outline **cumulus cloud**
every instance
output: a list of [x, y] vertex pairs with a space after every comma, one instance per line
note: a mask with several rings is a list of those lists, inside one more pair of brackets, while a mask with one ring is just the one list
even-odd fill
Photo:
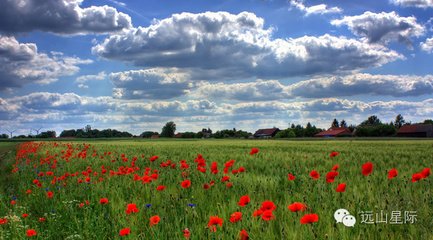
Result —
[[259, 80], [254, 82], [240, 83], [234, 83], [230, 84], [221, 82], [217, 83], [203, 83], [198, 85], [197, 89], [192, 91], [191, 95], [197, 98], [206, 98], [222, 100], [255, 101], [288, 100], [298, 98], [319, 98], [340, 97], [360, 95], [371, 95], [400, 97], [419, 96], [433, 94], [433, 75], [420, 76], [414, 75], [379, 75], [358, 73], [344, 76], [335, 76], [316, 78], [302, 81], [289, 85], [285, 85], [276, 80]]
[[211, 80], [216, 79], [236, 79], [254, 77], [266, 79], [305, 75], [341, 72], [362, 69], [379, 66], [403, 58], [400, 54], [381, 46], [375, 46], [352, 39], [332, 36], [327, 34], [319, 37], [307, 36], [298, 38], [280, 39], [272, 39], [272, 28], [264, 28], [264, 20], [251, 13], [243, 12], [236, 15], [225, 12], [207, 12], [198, 14], [188, 13], [175, 14], [168, 18], [161, 20], [156, 20], [148, 27], [133, 28], [118, 34], [114, 34], [92, 48], [93, 53], [104, 58], [128, 62], [141, 67], [173, 67], [189, 73], [193, 79]]
[[431, 38], [429, 38], [424, 41], [426, 42], [421, 42], [420, 44], [420, 48], [424, 51], [428, 53], [432, 53], [433, 51], [433, 37]]
[[83, 75], [76, 78], [75, 82], [78, 83], [78, 87], [81, 88], [88, 88], [88, 85], [85, 84], [89, 81], [101, 81], [106, 79], [107, 75], [104, 71], [102, 71], [95, 75]]
[[405, 7], [409, 7], [426, 8], [433, 8], [433, 0], [390, 0], [391, 3]]
[[98, 33], [106, 33], [115, 32], [132, 27], [130, 16], [121, 12], [118, 12], [115, 8], [107, 6], [92, 6], [85, 8], [80, 7], [83, 0], [45, 0], [41, 1], [37, 0], [4, 0], [0, 9], [0, 32], [7, 33], [13, 33], [37, 31], [44, 31], [59, 34], [75, 34]]
[[388, 12], [375, 13], [367, 11], [360, 15], [354, 16], [346, 16], [341, 19], [331, 21], [331, 25], [340, 26], [345, 25], [356, 35], [362, 37], [370, 43], [388, 43], [392, 41], [398, 41], [411, 46], [412, 43], [410, 39], [413, 37], [418, 37], [423, 35], [425, 31], [425, 27], [417, 23], [417, 19], [413, 16], [407, 17], [401, 17], [395, 12]]
[[115, 87], [113, 90], [113, 95], [115, 98], [128, 99], [166, 99], [178, 97], [184, 95], [189, 92], [193, 85], [188, 79], [188, 74], [180, 73], [172, 69], [163, 69], [153, 68], [155, 69], [138, 70], [134, 70], [115, 73], [110, 74], [110, 78]]
[[341, 13], [343, 9], [336, 7], [329, 7], [325, 4], [321, 4], [310, 6], [309, 7], [304, 5], [304, 1], [302, 0], [290, 0], [290, 5], [305, 13], [306, 17], [307, 16], [315, 14], [319, 14], [324, 15], [322, 14]]
[[83, 64], [88, 64], [92, 62], [91, 60], [85, 60], [75, 57], [65, 57], [62, 53], [54, 52], [50, 54], [42, 53], [38, 52], [37, 46], [32, 43], [19, 43], [14, 37], [0, 36], [0, 90], [22, 87], [23, 85], [31, 83], [46, 84], [56, 81], [59, 77], [72, 75], [79, 71], [78, 65]]

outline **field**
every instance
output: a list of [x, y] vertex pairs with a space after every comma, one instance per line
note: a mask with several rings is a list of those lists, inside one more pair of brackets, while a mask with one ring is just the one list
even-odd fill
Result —
[[[0, 209], [0, 239], [119, 239], [241, 239], [240, 233], [243, 229], [250, 239], [433, 239], [433, 187], [429, 169], [433, 166], [433, 140], [370, 140], [284, 141], [220, 140], [172, 141], [159, 140], [153, 141], [31, 142], [19, 145], [10, 153], [12, 144], [0, 143], [1, 170]], [[342, 223], [335, 223], [334, 211], [346, 208], [356, 220], [354, 227], [347, 227]], [[240, 197], [249, 195], [250, 202]]]

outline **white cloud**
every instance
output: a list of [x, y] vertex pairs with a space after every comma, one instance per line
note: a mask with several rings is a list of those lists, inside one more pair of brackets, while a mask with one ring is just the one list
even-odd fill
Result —
[[367, 11], [360, 15], [354, 16], [346, 16], [341, 19], [331, 21], [331, 24], [336, 26], [347, 25], [350, 30], [356, 35], [362, 37], [370, 43], [381, 43], [385, 44], [394, 41], [402, 42], [409, 46], [413, 43], [409, 40], [413, 37], [418, 37], [423, 35], [425, 31], [425, 27], [417, 23], [417, 19], [413, 16], [407, 17], [401, 17], [395, 12], [385, 13], [387, 12], [375, 13]]
[[0, 80], [2, 83], [0, 86], [0, 90], [4, 90], [21, 87], [26, 84], [32, 83], [47, 84], [55, 81], [60, 77], [73, 75], [79, 71], [78, 65], [83, 64], [88, 64], [92, 62], [91, 60], [85, 60], [75, 57], [67, 57], [62, 54], [63, 53], [53, 52], [51, 54], [39, 53], [37, 47], [34, 43], [19, 43], [14, 37], [0, 36]]
[[307, 36], [298, 38], [280, 39], [272, 39], [272, 28], [264, 29], [264, 20], [251, 13], [243, 12], [236, 15], [225, 12], [206, 12], [198, 14], [187, 13], [175, 14], [169, 18], [154, 21], [149, 27], [138, 27], [108, 37], [101, 43], [93, 47], [93, 53], [107, 59], [118, 60], [132, 63], [137, 66], [146, 67], [166, 67], [177, 68], [189, 74], [194, 79], [207, 80], [236, 79], [254, 77], [268, 79], [304, 75], [320, 74], [350, 71], [380, 66], [404, 57], [399, 54], [382, 46], [375, 46], [352, 39], [332, 36], [327, 34], [319, 37]]
[[432, 53], [433, 51], [433, 37], [431, 38], [429, 38], [424, 41], [426, 42], [421, 42], [420, 44], [420, 48], [424, 51], [428, 53]]
[[290, 0], [290, 5], [305, 13], [306, 17], [307, 16], [315, 14], [319, 14], [323, 15], [324, 14], [341, 13], [343, 9], [336, 7], [329, 7], [325, 4], [321, 4], [310, 6], [308, 7], [304, 5], [304, 1], [302, 0]]
[[405, 7], [409, 7], [426, 8], [433, 8], [433, 0], [390, 0], [391, 3]]
[[59, 34], [76, 34], [99, 33], [106, 33], [115, 32], [132, 27], [130, 16], [121, 12], [118, 12], [115, 8], [107, 6], [92, 6], [85, 8], [80, 7], [83, 0], [21, 0], [17, 1], [11, 0], [2, 1], [2, 5], [0, 9], [0, 32], [11, 33], [38, 31], [44, 31]]

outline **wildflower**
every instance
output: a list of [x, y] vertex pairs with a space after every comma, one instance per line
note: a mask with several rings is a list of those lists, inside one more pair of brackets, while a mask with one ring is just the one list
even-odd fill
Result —
[[29, 237], [36, 236], [37, 234], [36, 230], [32, 229], [28, 229], [26, 232], [26, 236]]
[[331, 152], [329, 156], [332, 158], [338, 156], [339, 154], [339, 152], [334, 151], [332, 152]]
[[155, 156], [157, 155], [150, 157], [149, 161], [150, 160], [152, 162], [156, 161], [159, 157], [160, 156]]
[[183, 234], [186, 239], [189, 239], [190, 237], [190, 232], [188, 228], [186, 228], [183, 230]]
[[244, 229], [242, 229], [239, 234], [240, 238], [240, 240], [248, 240], [249, 238], [249, 236], [246, 230]]
[[243, 195], [245, 196], [241, 196], [239, 201], [238, 204], [239, 206], [243, 207], [247, 205], [250, 201], [250, 197], [247, 195]]
[[130, 228], [124, 228], [120, 230], [119, 235], [122, 236], [126, 236], [130, 234], [131, 232]]
[[157, 186], [156, 190], [159, 191], [161, 191], [165, 190], [166, 186], [160, 185], [158, 186]]
[[339, 175], [339, 173], [335, 171], [330, 171], [332, 172], [328, 172], [326, 175], [326, 182], [330, 183], [334, 182], [335, 178], [335, 177]]
[[300, 220], [300, 223], [303, 224], [308, 224], [316, 222], [319, 220], [319, 216], [316, 214], [308, 214], [304, 215]]
[[8, 220], [5, 218], [0, 218], [0, 225], [2, 225], [7, 224]]
[[49, 191], [47, 193], [47, 197], [50, 198], [52, 198], [54, 194], [53, 192]]
[[269, 210], [272, 211], [276, 209], [276, 205], [271, 201], [267, 200], [263, 202], [262, 201], [262, 205], [260, 209], [260, 210], [265, 211]]
[[388, 179], [392, 179], [398, 175], [398, 173], [397, 169], [393, 168], [394, 169], [389, 170], [388, 175]]
[[295, 176], [290, 173], [288, 175], [288, 180], [291, 181], [295, 180]]
[[236, 212], [232, 213], [230, 217], [230, 221], [231, 223], [235, 223], [241, 220], [242, 218], [242, 213], [240, 212]]
[[137, 204], [132, 203], [131, 204], [127, 204], [126, 214], [137, 213], [139, 212], [139, 210], [136, 205]]
[[307, 207], [306, 206], [305, 204], [299, 202], [295, 202], [287, 207], [289, 208], [288, 209], [292, 212], [305, 211]]
[[312, 170], [310, 173], [310, 177], [314, 179], [315, 180], [317, 180], [320, 176], [320, 175], [316, 170]]
[[191, 185], [191, 181], [189, 180], [184, 180], [183, 182], [182, 180], [181, 187], [184, 188], [189, 188]]
[[420, 173], [416, 173], [412, 175], [412, 182], [416, 182], [422, 179], [423, 179], [423, 175]]
[[261, 216], [263, 220], [268, 221], [269, 221], [275, 218], [273, 214], [272, 210], [266, 210], [265, 212], [264, 210]]
[[258, 153], [259, 151], [259, 149], [257, 148], [252, 148], [249, 154], [252, 155], [254, 155]]
[[362, 174], [365, 176], [367, 176], [371, 174], [373, 170], [373, 164], [370, 162], [368, 162], [362, 165]]
[[108, 204], [109, 202], [108, 198], [101, 198], [100, 200], [100, 204]]
[[336, 192], [345, 192], [346, 187], [346, 183], [342, 183], [338, 185], [336, 189]]
[[150, 217], [150, 226], [157, 225], [159, 223], [160, 219], [161, 218], [157, 215]]
[[223, 219], [217, 216], [211, 216], [209, 220], [208, 225], [209, 229], [213, 232], [216, 232], [216, 225], [220, 225], [218, 226], [222, 227], [223, 221]]
[[429, 168], [424, 168], [421, 172], [421, 176], [422, 174], [423, 178], [428, 178], [426, 177], [430, 176], [431, 172], [431, 169]]

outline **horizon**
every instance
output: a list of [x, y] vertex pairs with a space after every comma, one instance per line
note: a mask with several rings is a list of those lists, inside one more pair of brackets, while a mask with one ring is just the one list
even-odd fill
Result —
[[145, 131], [160, 132], [165, 123], [171, 121], [176, 123], [178, 132], [197, 132], [207, 127], [214, 131], [234, 128], [252, 132], [261, 128], [287, 128], [292, 124], [305, 126], [309, 122], [319, 128], [328, 129], [334, 118], [356, 125], [375, 114], [384, 124], [392, 121], [401, 113], [406, 121], [416, 123], [433, 118], [433, 5], [430, 1], [393, 0], [376, 2], [372, 0], [343, 2], [334, 0], [250, 0], [231, 2], [227, 0], [209, 1], [190, 0], [161, 2], [154, 0], [144, 2], [105, 0], [49, 0], [41, 4], [33, 0], [18, 1], [7, 1], [0, 12], [0, 134], [17, 129], [14, 135], [28, 135], [31, 129], [53, 130], [59, 134], [63, 130], [84, 128], [87, 124], [98, 130], [110, 128], [138, 135]]

